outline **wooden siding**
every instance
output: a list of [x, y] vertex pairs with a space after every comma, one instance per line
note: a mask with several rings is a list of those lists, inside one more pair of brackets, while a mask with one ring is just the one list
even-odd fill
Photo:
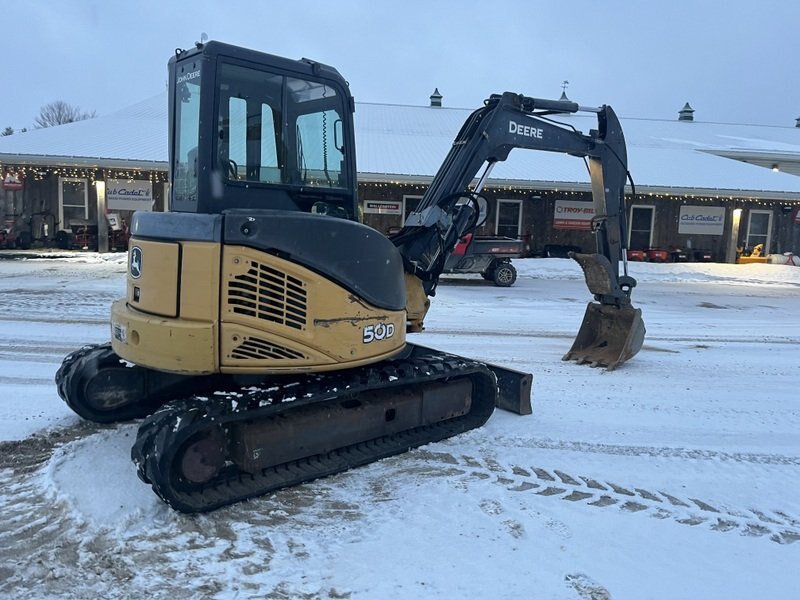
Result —
[[[714, 261], [724, 262], [728, 246], [733, 208], [742, 208], [742, 225], [737, 246], [742, 246], [745, 239], [747, 218], [750, 210], [769, 210], [773, 212], [770, 253], [793, 252], [800, 255], [800, 225], [793, 223], [793, 213], [799, 204], [777, 201], [752, 200], [744, 198], [668, 197], [643, 194], [634, 199], [626, 198], [627, 206], [626, 217], [630, 218], [630, 206], [653, 206], [655, 211], [651, 247], [669, 250], [711, 251]], [[561, 192], [553, 190], [534, 190], [490, 188], [483, 192], [489, 203], [490, 214], [485, 225], [477, 232], [482, 235], [495, 235], [497, 200], [521, 200], [523, 213], [520, 237], [526, 242], [527, 254], [531, 256], [543, 256], [549, 247], [577, 246], [584, 252], [593, 252], [595, 248], [594, 235], [589, 231], [566, 229], [555, 229], [553, 225], [556, 201], [563, 200], [591, 203], [591, 194], [587, 192]], [[725, 209], [725, 224], [721, 235], [679, 234], [680, 209], [684, 205], [707, 207], [721, 207]], [[425, 186], [408, 184], [382, 184], [362, 183], [359, 187], [359, 198], [362, 203], [367, 200], [394, 201], [402, 203], [404, 196], [422, 196], [425, 190]], [[388, 233], [401, 226], [403, 217], [396, 215], [363, 214], [364, 222], [384, 233]]]

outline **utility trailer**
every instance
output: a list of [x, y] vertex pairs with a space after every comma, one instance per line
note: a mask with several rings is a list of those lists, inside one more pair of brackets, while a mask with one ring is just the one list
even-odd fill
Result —
[[496, 286], [505, 287], [513, 285], [517, 277], [517, 272], [510, 259], [521, 257], [524, 247], [524, 241], [500, 236], [474, 236], [471, 232], [460, 239], [453, 252], [447, 259], [444, 269], [444, 273], [479, 273], [488, 281], [494, 282]]

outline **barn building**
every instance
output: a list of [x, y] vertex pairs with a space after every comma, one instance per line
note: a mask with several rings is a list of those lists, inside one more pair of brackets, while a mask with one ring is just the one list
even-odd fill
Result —
[[[635, 187], [626, 188], [630, 248], [654, 259], [676, 257], [732, 263], [737, 253], [762, 244], [763, 254], [800, 253], [800, 121], [794, 127], [702, 122], [688, 103], [671, 119], [620, 118], [628, 145], [628, 165]], [[159, 95], [106, 116], [0, 138], [0, 220], [0, 243], [120, 250], [125, 248], [124, 228], [134, 210], [166, 210], [167, 199], [167, 95]], [[397, 229], [422, 196], [471, 110], [445, 107], [437, 90], [426, 105], [414, 106], [357, 102], [355, 115], [360, 204], [364, 222], [387, 234]], [[528, 256], [560, 255], [570, 248], [593, 249], [591, 196], [587, 168], [581, 159], [561, 154], [517, 150], [495, 168], [483, 193], [489, 202], [490, 216], [479, 233], [523, 239]], [[597, 127], [595, 114], [581, 113], [557, 118], [583, 132]]]

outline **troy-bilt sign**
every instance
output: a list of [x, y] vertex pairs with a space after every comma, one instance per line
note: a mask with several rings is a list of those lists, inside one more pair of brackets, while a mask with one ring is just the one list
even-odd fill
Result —
[[680, 206], [678, 234], [705, 235], [722, 235], [724, 230], [725, 214], [725, 207], [708, 207], [685, 205]]
[[152, 210], [153, 200], [152, 183], [149, 181], [108, 179], [106, 187], [106, 194], [107, 206], [109, 210], [113, 210], [148, 211]]
[[388, 201], [373, 201], [367, 200], [364, 204], [364, 212], [372, 214], [398, 215], [402, 215], [402, 202]]
[[591, 230], [591, 223], [595, 215], [593, 203], [588, 202], [561, 200], [555, 200], [553, 228], [558, 229], [581, 230]]

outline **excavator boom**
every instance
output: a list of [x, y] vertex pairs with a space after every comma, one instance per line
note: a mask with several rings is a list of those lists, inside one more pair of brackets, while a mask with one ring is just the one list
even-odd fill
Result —
[[[400, 250], [408, 272], [418, 277], [426, 294], [433, 295], [445, 261], [459, 239], [479, 226], [479, 203], [476, 198], [495, 164], [506, 159], [513, 149], [523, 149], [564, 153], [585, 159], [589, 169], [595, 216], [593, 226], [596, 242], [596, 253], [571, 255], [582, 268], [595, 302], [589, 304], [573, 346], [564, 358], [613, 369], [636, 354], [642, 346], [645, 330], [640, 310], [632, 307], [630, 297], [636, 281], [626, 273], [626, 230], [624, 188], [628, 174], [626, 147], [620, 123], [611, 107], [586, 108], [572, 102], [533, 98], [508, 92], [501, 95], [493, 95], [467, 119], [455, 139], [450, 151], [416, 210], [407, 219], [404, 228], [392, 238]], [[574, 113], [580, 111], [596, 113], [599, 125], [587, 135], [551, 119], [551, 115]], [[421, 329], [424, 315], [413, 324], [416, 329]], [[473, 182], [483, 166], [484, 170], [474, 188]], [[625, 272], [620, 275], [620, 261]]]

